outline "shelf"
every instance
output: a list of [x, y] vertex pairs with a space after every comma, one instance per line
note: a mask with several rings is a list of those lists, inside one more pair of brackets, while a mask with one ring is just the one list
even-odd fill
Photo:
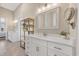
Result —
[[25, 42], [26, 41], [21, 39], [21, 42]]
[[[22, 21], [21, 22], [21, 31], [25, 32], [26, 31], [29, 33], [27, 34], [34, 34], [34, 19], [28, 18], [27, 18]], [[20, 40], [20, 46], [24, 48], [25, 48], [25, 40], [26, 38], [21, 37]], [[25, 34], [24, 33], [25, 36], [24, 37], [27, 35]], [[24, 27], [23, 25], [24, 23]], [[24, 29], [25, 31], [23, 31]]]
[[33, 25], [26, 25], [27, 27], [30, 26], [35, 26]]

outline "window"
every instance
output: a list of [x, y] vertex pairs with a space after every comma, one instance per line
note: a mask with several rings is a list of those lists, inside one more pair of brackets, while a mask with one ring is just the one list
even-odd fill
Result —
[[0, 18], [0, 31], [4, 31], [6, 23], [5, 22], [5, 18], [1, 17]]

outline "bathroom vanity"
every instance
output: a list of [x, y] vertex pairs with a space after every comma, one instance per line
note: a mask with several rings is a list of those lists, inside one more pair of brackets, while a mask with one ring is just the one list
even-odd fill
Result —
[[[75, 22], [74, 18], [75, 19], [73, 16], [75, 15], [75, 10], [72, 6], [72, 8], [69, 8], [67, 5], [65, 9], [64, 7], [63, 4], [62, 6], [51, 9], [37, 14], [35, 22], [36, 22], [36, 28], [35, 28], [37, 31], [37, 33], [41, 33], [40, 32], [45, 35], [32, 34], [31, 36], [31, 34], [27, 36], [26, 41], [25, 49], [26, 55], [33, 56], [75, 56], [76, 54], [76, 47], [75, 49], [76, 45], [75, 47], [76, 42], [75, 44], [76, 39], [74, 35], [76, 35], [76, 30], [75, 32], [76, 28], [74, 27], [76, 26]], [[54, 35], [47, 35], [51, 33]], [[64, 38], [68, 36], [69, 36], [69, 38]], [[69, 16], [66, 15], [69, 14]], [[73, 21], [73, 22], [70, 21], [74, 20]], [[63, 37], [64, 35], [65, 37]], [[67, 18], [64, 18], [65, 17]], [[75, 26], [74, 25], [75, 23]]]
[[75, 55], [74, 49], [75, 51], [73, 44], [74, 38], [71, 40], [72, 39], [68, 40], [61, 37], [52, 36], [54, 37], [46, 36], [47, 37], [44, 36], [34, 35], [31, 35], [27, 36], [26, 44], [27, 42], [26, 46], [26, 50], [24, 51], [26, 51], [26, 55], [33, 56], [70, 56]]

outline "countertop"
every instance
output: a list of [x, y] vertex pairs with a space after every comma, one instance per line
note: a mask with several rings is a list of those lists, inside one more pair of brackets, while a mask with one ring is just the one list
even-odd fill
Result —
[[73, 47], [74, 41], [75, 38], [67, 39], [63, 38], [65, 37], [60, 37], [59, 35], [55, 36], [57, 35], [50, 36], [46, 36], [33, 34], [28, 36], [29, 37], [38, 38], [39, 40], [43, 40], [51, 42], [56, 42], [54, 43], [62, 44]]

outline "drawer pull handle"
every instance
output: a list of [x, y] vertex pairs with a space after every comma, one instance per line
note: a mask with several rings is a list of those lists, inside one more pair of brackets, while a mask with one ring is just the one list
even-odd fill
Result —
[[36, 51], [38, 52], [39, 51], [39, 47], [36, 47]]
[[54, 46], [55, 49], [62, 50], [61, 48], [55, 47]]
[[58, 56], [56, 54], [53, 56]]

